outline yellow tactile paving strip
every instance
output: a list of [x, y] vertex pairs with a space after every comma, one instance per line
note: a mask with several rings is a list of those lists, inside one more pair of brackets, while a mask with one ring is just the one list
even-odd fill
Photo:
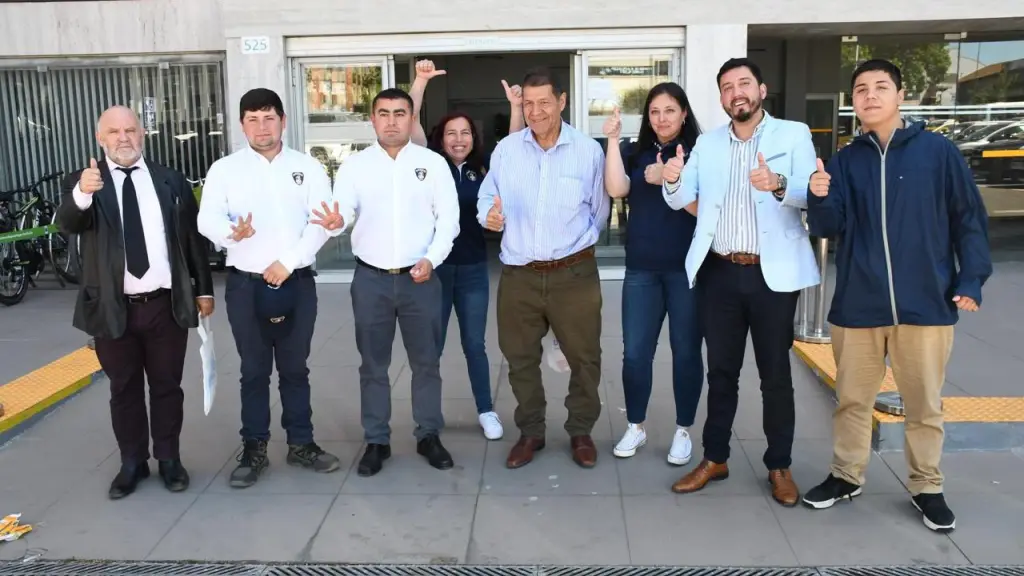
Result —
[[[1024, 422], [1024, 397], [948, 397], [943, 400], [945, 422], [976, 422], [985, 423], [1008, 422]], [[813, 369], [817, 371], [825, 383], [834, 389], [835, 385], [836, 368], [831, 344], [812, 344], [796, 341], [793, 349], [799, 357]], [[898, 423], [904, 421], [903, 417], [892, 415], [874, 410], [875, 423]], [[891, 369], [887, 369], [881, 390], [886, 391], [897, 391]]]
[[87, 347], [83, 347], [49, 364], [15, 380], [0, 386], [0, 402], [4, 407], [4, 413], [0, 420], [0, 433], [11, 429], [81, 389], [90, 383], [93, 375], [101, 370], [95, 352]]

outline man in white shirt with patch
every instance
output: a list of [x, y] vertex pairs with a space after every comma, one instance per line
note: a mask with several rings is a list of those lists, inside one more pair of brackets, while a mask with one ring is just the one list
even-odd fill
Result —
[[240, 100], [240, 121], [249, 145], [213, 164], [206, 178], [198, 220], [199, 231], [217, 246], [227, 247], [228, 274], [225, 291], [227, 313], [241, 362], [241, 411], [243, 448], [238, 463], [229, 480], [232, 487], [243, 488], [254, 484], [268, 464], [267, 445], [270, 438], [270, 377], [276, 361], [282, 407], [282, 423], [289, 447], [286, 463], [326, 473], [340, 469], [339, 458], [324, 451], [313, 441], [308, 360], [317, 311], [317, 296], [313, 270], [316, 254], [329, 237], [323, 227], [311, 222], [313, 209], [324, 205], [330, 198], [330, 181], [323, 166], [310, 156], [284, 146], [281, 138], [286, 124], [281, 98], [271, 90], [261, 88], [248, 91]]
[[389, 369], [397, 318], [412, 372], [412, 406], [418, 452], [436, 469], [453, 468], [453, 459], [438, 438], [444, 423], [441, 405], [440, 351], [441, 347], [441, 283], [432, 270], [446, 259], [459, 232], [460, 212], [455, 182], [444, 157], [409, 140], [415, 123], [412, 98], [402, 90], [386, 89], [373, 98], [372, 120], [378, 141], [372, 146], [346, 159], [335, 177], [333, 211], [326, 205], [314, 213], [331, 235], [339, 235], [352, 225], [352, 249], [358, 263], [351, 287], [357, 345], [363, 361], [360, 368], [362, 421], [367, 448], [357, 467], [359, 476], [375, 476], [390, 455], [390, 425], [391, 407]]

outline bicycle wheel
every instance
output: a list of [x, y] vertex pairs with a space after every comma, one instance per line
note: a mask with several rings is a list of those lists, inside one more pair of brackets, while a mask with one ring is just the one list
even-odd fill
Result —
[[[78, 284], [78, 267], [75, 258], [77, 251], [71, 249], [71, 241], [77, 242], [77, 236], [68, 237], [59, 231], [46, 235], [46, 250], [50, 261], [57, 274], [67, 282], [73, 284]], [[55, 209], [50, 219], [50, 224], [56, 226], [57, 222], [57, 217]]]
[[25, 269], [20, 263], [14, 243], [0, 244], [0, 304], [7, 306], [12, 306], [21, 302], [27, 292], [28, 280]]

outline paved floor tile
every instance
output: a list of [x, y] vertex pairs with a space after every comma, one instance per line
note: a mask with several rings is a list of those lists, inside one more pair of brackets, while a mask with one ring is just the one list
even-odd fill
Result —
[[473, 522], [477, 496], [399, 495], [353, 495], [343, 494], [336, 499], [320, 529], [309, 553], [313, 561], [338, 562], [416, 564], [423, 563], [460, 563], [464, 562]]
[[[674, 466], [667, 463], [666, 456], [667, 450], [661, 450], [649, 445], [641, 448], [635, 456], [625, 459], [615, 459], [623, 495], [664, 495], [671, 494], [671, 485], [690, 472], [700, 463], [703, 451], [698, 440], [690, 463], [684, 466]], [[729, 478], [711, 483], [702, 490], [691, 496], [743, 496], [760, 494], [758, 482], [739, 442], [734, 441], [730, 443]]]
[[251, 561], [296, 561], [308, 559], [308, 547], [336, 496], [329, 495], [202, 494], [149, 555], [150, 560], [200, 560], [223, 561], [243, 559]]
[[536, 453], [533, 462], [517, 469], [508, 469], [506, 465], [507, 456], [516, 441], [510, 440], [489, 443], [483, 473], [481, 495], [512, 495], [529, 497], [583, 495], [610, 495], [619, 494], [619, 480], [614, 460], [607, 442], [598, 443], [598, 459], [595, 467], [589, 469], [581, 468], [572, 460], [569, 439], [563, 434], [549, 434], [544, 449]]
[[480, 495], [466, 562], [470, 564], [523, 564], [532, 563], [584, 565], [621, 565], [630, 563], [621, 499], [617, 496], [500, 496]]
[[741, 565], [778, 566], [796, 565], [797, 561], [772, 512], [772, 506], [764, 496], [706, 496], [699, 494], [690, 495], [628, 496], [623, 498], [630, 551], [631, 563], [639, 565]]

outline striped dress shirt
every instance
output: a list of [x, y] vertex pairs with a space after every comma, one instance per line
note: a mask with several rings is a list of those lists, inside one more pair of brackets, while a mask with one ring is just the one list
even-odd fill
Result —
[[730, 152], [731, 156], [730, 163], [729, 188], [726, 195], [711, 248], [714, 252], [725, 255], [736, 253], [759, 254], [754, 193], [756, 192], [750, 181], [750, 173], [758, 165], [757, 156], [759, 143], [765, 124], [766, 115], [755, 129], [753, 136], [745, 141], [741, 140], [730, 126], [729, 135], [731, 143]]
[[603, 175], [604, 155], [599, 143], [563, 121], [557, 143], [547, 151], [540, 147], [529, 128], [512, 134], [500, 141], [491, 157], [490, 168], [481, 186], [477, 204], [478, 220], [484, 226], [496, 197], [500, 197], [505, 223], [501, 245], [500, 261], [508, 265], [523, 265], [537, 261], [551, 261], [561, 259], [594, 245], [608, 220], [611, 203], [604, 187]]

